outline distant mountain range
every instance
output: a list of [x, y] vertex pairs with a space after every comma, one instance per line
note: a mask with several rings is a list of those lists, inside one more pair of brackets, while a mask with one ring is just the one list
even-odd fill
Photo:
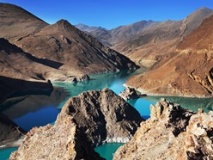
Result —
[[143, 65], [147, 67], [151, 67], [162, 58], [166, 54], [175, 49], [177, 45], [183, 38], [200, 25], [202, 21], [213, 14], [212, 10], [208, 8], [201, 8], [194, 12], [184, 19], [179, 21], [174, 21], [170, 20], [161, 22], [149, 21], [142, 21], [131, 24], [126, 26], [122, 26], [109, 30], [104, 29], [99, 27], [93, 27], [89, 28], [88, 26], [81, 25], [77, 25], [78, 28], [89, 33], [93, 36], [100, 40], [103, 44], [107, 45], [121, 53], [128, 56], [132, 60], [140, 65]]

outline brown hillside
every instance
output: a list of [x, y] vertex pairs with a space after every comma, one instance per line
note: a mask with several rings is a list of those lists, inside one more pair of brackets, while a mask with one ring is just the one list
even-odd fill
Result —
[[143, 65], [147, 67], [151, 67], [155, 64], [163, 59], [165, 55], [169, 54], [176, 48], [178, 43], [187, 35], [201, 24], [203, 20], [212, 15], [213, 11], [210, 9], [204, 7], [197, 10], [188, 16], [184, 19], [179, 21], [173, 21], [171, 20], [163, 22], [146, 21], [142, 21], [125, 26], [121, 26], [108, 31], [97, 28], [96, 30], [89, 31], [87, 26], [87, 31], [92, 35], [97, 38], [102, 42], [106, 44], [110, 44], [110, 48], [111, 47], [121, 53], [126, 55], [132, 60], [138, 64]]
[[45, 59], [49, 59], [64, 64], [58, 69], [67, 71], [67, 73], [71, 72], [72, 74], [81, 73], [86, 74], [98, 72], [109, 71], [115, 71], [123, 69], [132, 69], [136, 67], [129, 59], [112, 50], [108, 48], [103, 46], [101, 43], [91, 36], [79, 30], [73, 26], [65, 20], [61, 20], [54, 24], [46, 26], [38, 32], [33, 35], [25, 37], [18, 41], [16, 44], [24, 50], [39, 58]]
[[[134, 69], [138, 67], [135, 64], [127, 58], [111, 49], [103, 46], [101, 43], [91, 36], [77, 29], [65, 20], [58, 21], [56, 24], [50, 25], [23, 9], [17, 6], [9, 4], [0, 3], [0, 37], [4, 38], [10, 41], [11, 45], [7, 47], [8, 51], [2, 50], [0, 55], [1, 63], [1, 74], [5, 76], [11, 76], [15, 78], [27, 79], [58, 80], [62, 81], [66, 80], [69, 81], [86, 79], [85, 74], [109, 71], [117, 71], [123, 69]], [[22, 53], [10, 51], [12, 43], [20, 48]]]
[[210, 18], [205, 19], [201, 25], [195, 30], [186, 37], [184, 39], [178, 46], [177, 48], [180, 50], [186, 49], [201, 50], [213, 50], [213, 29], [212, 31], [213, 23], [213, 16], [208, 17]]
[[151, 94], [166, 94], [170, 95], [187, 96], [213, 96], [213, 54], [212, 49], [208, 47], [213, 40], [212, 27], [213, 21], [213, 17], [209, 17], [208, 19], [204, 20], [200, 27], [187, 36], [178, 47], [177, 51], [173, 53], [170, 57], [165, 58], [159, 65], [148, 72], [142, 75], [137, 76], [132, 78], [128, 80], [127, 84], [136, 87], [144, 93]]
[[29, 35], [45, 26], [49, 25], [48, 24], [30, 13], [23, 9], [17, 6], [10, 4], [0, 3], [0, 37], [2, 37], [6, 38], [10, 40], [16, 40], [22, 37]]
[[35, 57], [30, 54], [25, 52], [21, 49], [17, 47], [17, 46], [10, 43], [6, 40], [2, 38], [0, 38], [0, 75], [17, 79], [34, 80], [47, 80], [52, 78], [53, 80], [53, 76], [58, 77], [62, 77], [66, 78], [67, 76], [65, 72], [64, 71], [60, 71], [56, 68], [59, 68], [62, 64], [57, 62], [46, 59], [40, 59]]

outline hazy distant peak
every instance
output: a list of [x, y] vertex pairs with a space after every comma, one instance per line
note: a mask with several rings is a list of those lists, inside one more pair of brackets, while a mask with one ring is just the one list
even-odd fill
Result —
[[210, 9], [206, 7], [202, 7], [198, 9], [192, 13], [183, 20], [182, 27], [180, 27], [184, 29], [184, 34], [182, 35], [186, 35], [195, 29], [199, 26], [201, 25], [202, 21], [212, 15], [213, 15], [213, 10]]
[[193, 12], [188, 16], [187, 17], [187, 18], [194, 17], [204, 16], [207, 15], [208, 17], [208, 15], [213, 13], [213, 10], [206, 7], [202, 7], [198, 9]]
[[80, 23], [76, 25], [75, 26], [75, 27], [82, 31], [88, 32], [92, 32], [96, 30], [105, 30], [105, 31], [108, 29], [99, 26], [95, 27], [97, 26], [90, 26]]
[[198, 9], [196, 9], [198, 10], [194, 12], [212, 12], [213, 10], [207, 7], [202, 7]]

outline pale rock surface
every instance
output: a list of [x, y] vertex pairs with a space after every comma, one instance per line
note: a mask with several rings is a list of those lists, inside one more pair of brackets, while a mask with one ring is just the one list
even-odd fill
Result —
[[123, 160], [128, 160], [130, 159], [139, 160], [143, 159], [144, 160], [162, 159], [167, 160], [182, 160], [213, 159], [213, 145], [212, 141], [213, 137], [213, 116], [212, 112], [206, 113], [200, 111], [196, 114], [184, 109], [177, 105], [166, 101], [167, 100], [163, 100], [151, 107], [151, 118], [146, 121], [141, 123], [141, 127], [137, 131], [134, 136], [130, 141], [130, 142], [119, 148], [115, 154], [114, 160], [122, 159]]

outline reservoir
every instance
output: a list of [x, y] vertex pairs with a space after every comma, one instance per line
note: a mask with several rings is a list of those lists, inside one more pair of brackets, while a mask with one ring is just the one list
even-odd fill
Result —
[[[133, 73], [126, 71], [115, 73], [109, 73], [103, 74], [91, 75], [91, 80], [83, 82], [76, 83], [60, 82], [54, 82], [54, 88], [53, 92], [49, 95], [30, 95], [12, 98], [6, 101], [0, 105], [0, 111], [11, 119], [22, 128], [28, 131], [35, 126], [42, 126], [55, 121], [57, 116], [65, 102], [71, 97], [75, 96], [85, 91], [92, 90], [100, 90], [104, 88], [109, 88], [113, 90], [117, 94], [124, 90], [123, 85], [130, 75], [141, 73], [146, 70], [142, 68]], [[213, 110], [213, 99], [206, 99], [175, 97], [163, 97], [175, 103], [181, 104], [182, 107], [197, 111], [198, 108], [202, 108], [206, 111]], [[156, 103], [161, 97], [148, 97], [150, 96], [128, 101], [130, 104], [136, 108], [144, 119], [149, 118], [150, 114], [149, 106]], [[100, 146], [95, 149], [99, 154], [108, 160], [112, 159], [113, 154], [119, 146], [123, 145], [119, 143], [117, 144], [113, 143], [111, 144], [107, 144]], [[16, 150], [16, 148], [9, 148], [0, 150], [0, 160], [6, 160], [9, 156], [12, 151]]]

